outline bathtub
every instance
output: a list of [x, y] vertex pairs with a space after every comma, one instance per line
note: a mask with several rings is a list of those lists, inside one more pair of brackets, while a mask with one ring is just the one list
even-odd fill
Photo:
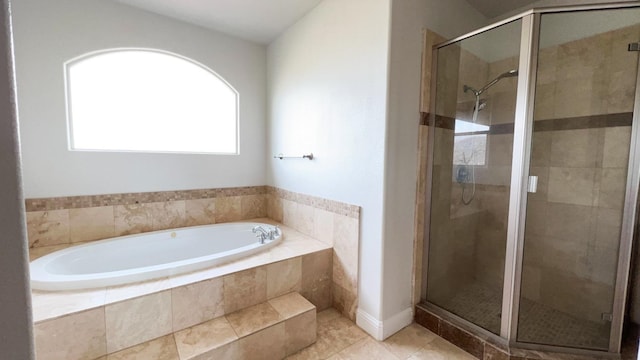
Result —
[[[243, 222], [208, 225], [152, 232], [108, 239], [75, 246], [54, 252], [31, 262], [30, 267], [32, 289], [52, 291], [75, 290], [120, 285], [162, 277], [177, 275], [209, 267], [250, 255], [273, 246], [281, 240], [282, 234], [280, 230], [269, 224]], [[269, 231], [278, 232], [273, 240], [266, 239], [263, 244], [251, 230], [258, 225]]]

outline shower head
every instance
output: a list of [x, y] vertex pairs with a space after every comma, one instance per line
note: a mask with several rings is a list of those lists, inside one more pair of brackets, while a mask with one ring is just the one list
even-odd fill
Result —
[[469, 86], [465, 85], [464, 86], [463, 88], [464, 92], [471, 91], [473, 92], [475, 96], [479, 96], [485, 91], [497, 83], [504, 78], [514, 77], [518, 76], [518, 71], [517, 69], [513, 69], [499, 75], [484, 86], [481, 89], [477, 90]]

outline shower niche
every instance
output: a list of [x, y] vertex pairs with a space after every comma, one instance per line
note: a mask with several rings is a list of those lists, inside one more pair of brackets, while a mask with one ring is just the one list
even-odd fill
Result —
[[625, 309], [640, 167], [637, 148], [640, 105], [639, 53], [630, 44], [640, 43], [640, 6], [636, 3], [535, 9], [434, 47], [427, 149], [425, 225], [421, 302], [418, 307], [503, 347], [599, 356], [619, 353]]

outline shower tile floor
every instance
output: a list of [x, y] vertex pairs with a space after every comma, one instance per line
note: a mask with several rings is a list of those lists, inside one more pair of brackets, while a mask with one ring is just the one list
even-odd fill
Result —
[[[608, 349], [609, 325], [580, 319], [542, 304], [524, 298], [521, 304], [521, 313], [518, 340], [524, 342], [549, 344], [600, 349]], [[445, 308], [450, 311], [494, 333], [499, 333], [502, 293], [482, 284], [474, 283], [455, 295], [450, 301]]]

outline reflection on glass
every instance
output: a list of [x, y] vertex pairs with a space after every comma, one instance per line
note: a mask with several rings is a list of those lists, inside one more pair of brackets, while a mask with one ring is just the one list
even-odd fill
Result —
[[429, 244], [426, 300], [494, 333], [500, 333], [501, 309], [512, 149], [521, 24], [519, 20], [438, 49], [435, 114], [437, 119], [435, 129]]
[[640, 9], [617, 9], [542, 15], [538, 62], [530, 174], [539, 178], [537, 193], [528, 193], [523, 267], [517, 340], [522, 342], [604, 350], [608, 349], [626, 181], [638, 53], [627, 52], [627, 44], [640, 38]]
[[454, 140], [454, 152], [453, 165], [485, 165], [486, 158], [487, 134], [490, 127], [486, 125], [476, 124], [467, 121], [456, 119], [455, 123]]

